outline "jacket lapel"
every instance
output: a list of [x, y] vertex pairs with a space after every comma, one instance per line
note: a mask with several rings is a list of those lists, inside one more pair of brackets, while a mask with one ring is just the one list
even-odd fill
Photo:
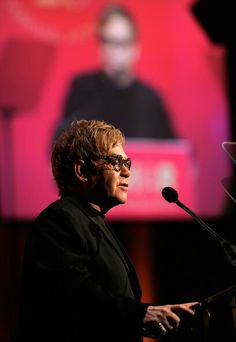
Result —
[[136, 271], [130, 259], [121, 243], [106, 221], [100, 216], [94, 214], [93, 209], [89, 207], [87, 203], [83, 205], [82, 201], [75, 198], [76, 204], [96, 226], [100, 229], [107, 240], [111, 246], [116, 252], [124, 264], [130, 279], [130, 283], [133, 289], [136, 298], [141, 298], [141, 288]]

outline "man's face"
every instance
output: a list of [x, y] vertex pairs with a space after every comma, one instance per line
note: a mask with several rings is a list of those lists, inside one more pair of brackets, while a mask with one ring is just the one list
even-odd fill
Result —
[[[98, 159], [96, 162], [96, 167], [97, 171], [95, 176], [93, 176], [93, 190], [94, 198], [96, 198], [96, 203], [107, 210], [114, 206], [119, 204], [123, 204], [127, 201], [128, 187], [128, 183], [130, 175], [129, 164], [129, 160], [127, 160], [127, 156], [124, 151], [122, 146], [119, 144], [112, 148], [109, 152], [104, 158]], [[116, 162], [117, 155], [120, 160], [126, 160], [128, 164], [123, 164], [119, 165], [119, 162]]]
[[137, 58], [138, 52], [136, 41], [132, 27], [128, 20], [122, 17], [118, 16], [114, 16], [103, 26], [100, 32], [100, 54], [102, 61], [103, 67], [106, 73], [111, 76], [115, 77], [122, 73], [131, 73], [133, 65]]

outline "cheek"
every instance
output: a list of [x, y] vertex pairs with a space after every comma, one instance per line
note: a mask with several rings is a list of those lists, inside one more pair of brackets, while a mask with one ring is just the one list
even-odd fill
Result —
[[106, 184], [105, 182], [107, 192], [112, 193], [114, 193], [116, 190], [117, 185], [117, 181], [115, 177], [110, 177], [106, 180]]
[[126, 59], [126, 63], [128, 64], [132, 64], [134, 62], [135, 58], [134, 52], [133, 50], [129, 50], [128, 52], [127, 50], [127, 53], [125, 57]]
[[118, 179], [118, 174], [116, 174], [113, 172], [108, 172], [104, 180], [104, 184], [106, 193], [110, 195], [112, 195], [117, 191]]

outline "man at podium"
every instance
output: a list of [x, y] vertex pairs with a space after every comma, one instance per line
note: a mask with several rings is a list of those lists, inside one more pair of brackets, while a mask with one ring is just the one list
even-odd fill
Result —
[[98, 45], [101, 65], [98, 70], [91, 70], [75, 76], [70, 85], [67, 93], [63, 111], [63, 115], [59, 123], [56, 132], [56, 136], [69, 123], [75, 119], [93, 119], [104, 120], [113, 124], [124, 132], [126, 137], [145, 138], [171, 139], [177, 136], [172, 126], [167, 108], [162, 96], [159, 92], [146, 83], [136, 77], [134, 67], [139, 55], [138, 31], [136, 23], [131, 13], [120, 5], [110, 5], [104, 9], [99, 19], [97, 30]]

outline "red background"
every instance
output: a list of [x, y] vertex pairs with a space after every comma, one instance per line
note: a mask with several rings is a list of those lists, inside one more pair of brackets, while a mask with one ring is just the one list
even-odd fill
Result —
[[[4, 125], [3, 114], [0, 118], [1, 160], [1, 192], [2, 212], [4, 217], [32, 218], [57, 195], [48, 193], [52, 180], [49, 162], [49, 148], [54, 130], [62, 113], [62, 106], [69, 83], [73, 74], [98, 66], [95, 36], [95, 23], [100, 11], [108, 1], [60, 1], [4, 0], [0, 6], [0, 62], [5, 72], [1, 82], [0, 101], [1, 108], [5, 104], [3, 99], [7, 97], [14, 102], [18, 92], [22, 92], [29, 79], [37, 78], [40, 68], [44, 68], [43, 79], [32, 100], [32, 93], [24, 97], [30, 105], [19, 104], [17, 111], [13, 113], [7, 133]], [[230, 174], [229, 163], [221, 147], [222, 142], [229, 140], [229, 117], [225, 81], [225, 51], [223, 47], [212, 44], [209, 39], [192, 14], [190, 8], [194, 1], [188, 0], [132, 0], [119, 2], [127, 5], [137, 20], [140, 30], [141, 55], [136, 67], [138, 75], [160, 90], [168, 105], [172, 122], [180, 137], [191, 141], [195, 152], [197, 180], [197, 205], [195, 209], [203, 216], [214, 217], [223, 213], [225, 196], [219, 181]], [[17, 67], [20, 63], [16, 52], [8, 65], [3, 59], [7, 43], [12, 39], [23, 44], [27, 43], [38, 44], [38, 49], [52, 48], [45, 66], [41, 66], [44, 53], [32, 54], [33, 64], [30, 69], [30, 55], [28, 62], [21, 62], [21, 66], [27, 70], [24, 77]], [[5, 155], [9, 144], [7, 138], [12, 141], [12, 165], [8, 166]], [[10, 94], [7, 90], [7, 78], [12, 68], [11, 79], [16, 83]], [[14, 69], [16, 76], [14, 80]]]

